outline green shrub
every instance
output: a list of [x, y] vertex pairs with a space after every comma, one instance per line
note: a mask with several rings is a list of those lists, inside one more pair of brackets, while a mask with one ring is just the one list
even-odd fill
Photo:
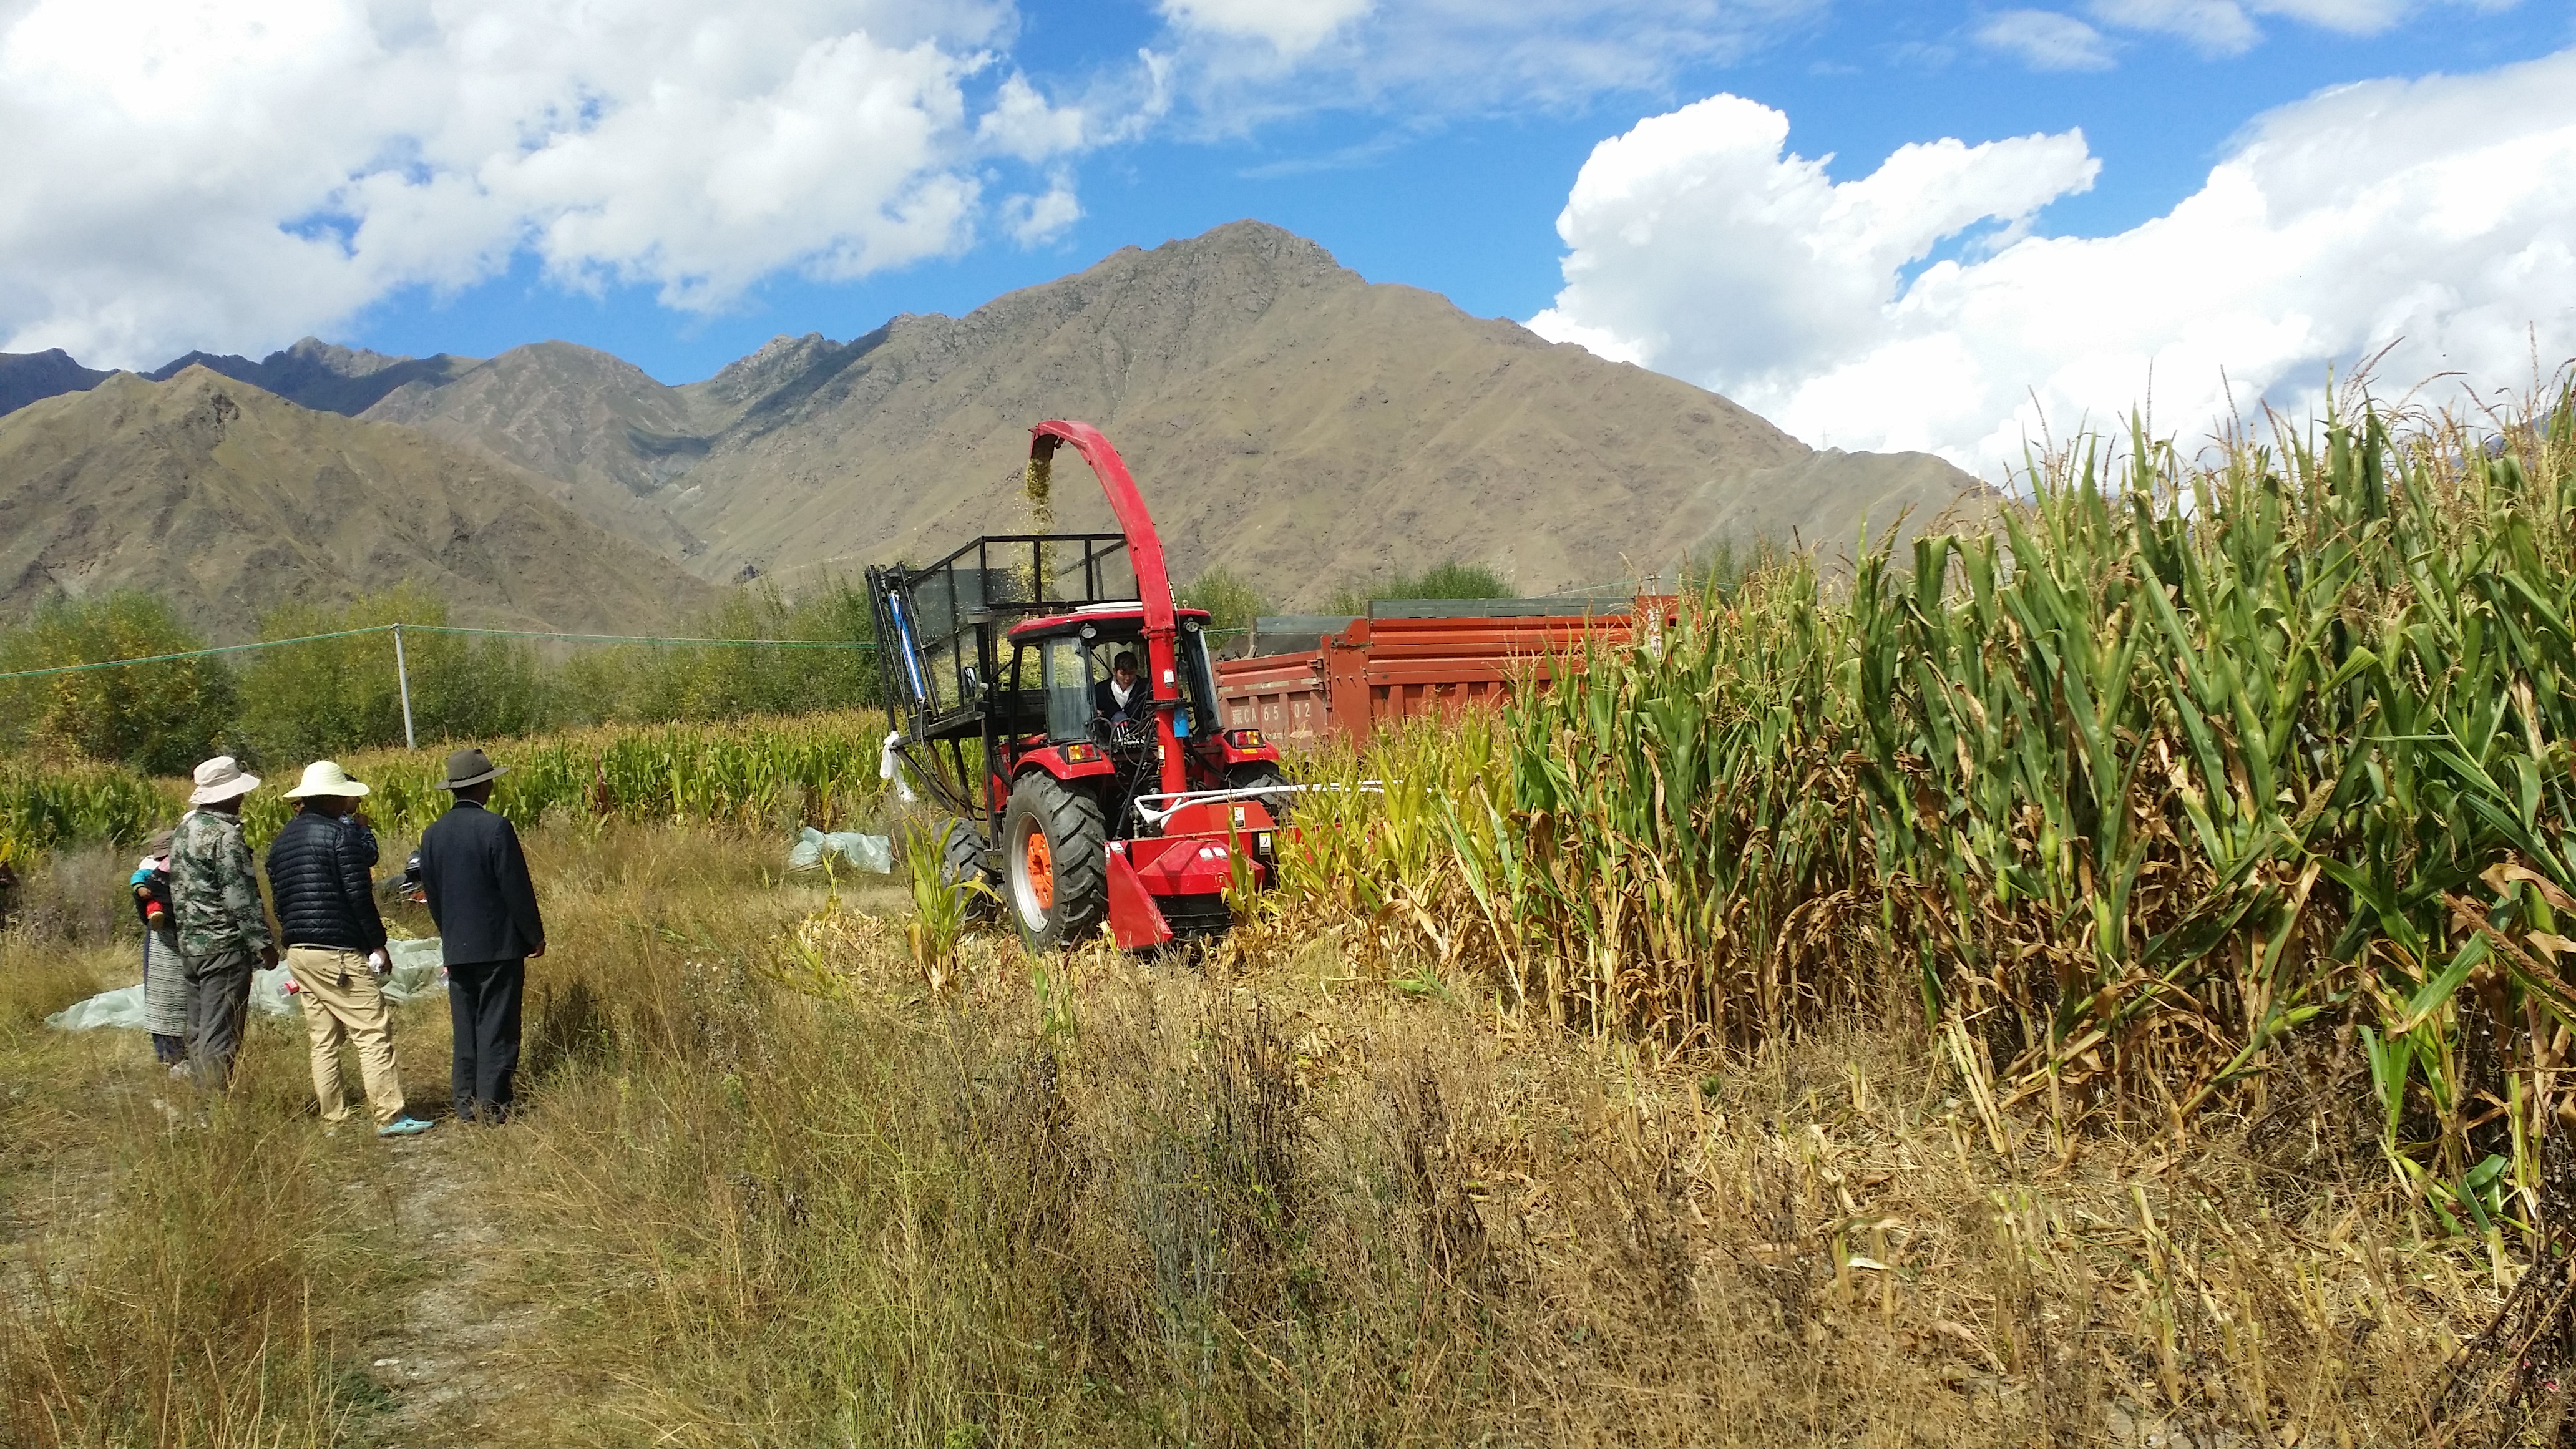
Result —
[[[399, 624], [426, 626], [403, 635], [403, 662], [409, 678], [414, 732], [423, 745], [455, 739], [508, 737], [527, 733], [547, 723], [547, 692], [533, 650], [519, 641], [438, 632], [450, 620], [444, 602], [416, 585], [408, 584], [335, 608], [295, 603], [272, 610], [261, 622], [262, 640], [300, 639]], [[242, 673], [242, 730], [269, 768], [283, 769], [332, 754], [404, 743], [405, 735], [394, 638], [390, 632], [369, 632], [256, 651]]]
[[1327, 613], [1365, 615], [1369, 602], [1379, 600], [1452, 599], [1511, 599], [1520, 597], [1519, 591], [1489, 567], [1450, 559], [1419, 574], [1402, 573], [1371, 583], [1345, 582], [1327, 606]]
[[1272, 610], [1269, 603], [1245, 578], [1223, 567], [1202, 572], [1195, 580], [1175, 591], [1177, 605], [1208, 610], [1211, 616], [1209, 630], [1222, 639], [1249, 629], [1257, 617]]
[[[878, 664], [871, 647], [744, 648], [738, 646], [622, 645], [579, 649], [554, 671], [553, 694], [560, 723], [645, 723], [854, 708], [879, 702]], [[795, 601], [766, 585], [735, 592], [680, 632], [698, 637], [867, 646], [873, 641], [873, 614], [863, 588], [835, 578]]]
[[[234, 742], [237, 694], [233, 672], [219, 655], [160, 663], [0, 681], [0, 748], [66, 750], [156, 774], [180, 773]], [[24, 625], [0, 632], [0, 674], [188, 652], [207, 647], [204, 638], [186, 627], [166, 603], [144, 592], [120, 591], [93, 599], [49, 601]]]
[[1791, 567], [1795, 561], [1790, 550], [1772, 538], [1757, 536], [1749, 540], [1726, 536], [1692, 554], [1684, 563], [1682, 573], [1682, 593], [1732, 599], [1750, 581], [1766, 573]]

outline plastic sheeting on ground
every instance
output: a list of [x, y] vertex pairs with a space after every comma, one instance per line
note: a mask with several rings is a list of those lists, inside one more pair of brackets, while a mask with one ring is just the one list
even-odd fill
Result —
[[[392, 1004], [445, 992], [447, 986], [438, 938], [389, 941], [390, 972], [382, 980], [383, 995]], [[145, 1030], [143, 987], [139, 984], [93, 996], [46, 1018], [47, 1025], [66, 1032], [108, 1028]], [[300, 1013], [296, 997], [283, 990], [289, 972], [283, 967], [255, 971], [249, 1000], [252, 1010], [272, 1015]]]
[[788, 865], [793, 871], [822, 867], [826, 854], [833, 855], [860, 869], [882, 874], [893, 873], [891, 837], [848, 832], [825, 833], [805, 826], [789, 852]]

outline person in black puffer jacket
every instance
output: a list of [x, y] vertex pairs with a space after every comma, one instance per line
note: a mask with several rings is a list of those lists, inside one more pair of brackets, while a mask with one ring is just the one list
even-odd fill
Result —
[[308, 766], [298, 787], [286, 793], [300, 808], [270, 847], [265, 865], [289, 969], [302, 997], [311, 1043], [315, 1091], [326, 1124], [346, 1120], [339, 1049], [344, 1038], [354, 1042], [379, 1136], [408, 1136], [430, 1125], [406, 1112], [391, 1037], [391, 1015], [376, 977], [387, 968], [386, 933], [375, 903], [371, 871], [379, 856], [376, 839], [357, 806], [370, 787], [350, 778], [336, 762], [321, 761]]

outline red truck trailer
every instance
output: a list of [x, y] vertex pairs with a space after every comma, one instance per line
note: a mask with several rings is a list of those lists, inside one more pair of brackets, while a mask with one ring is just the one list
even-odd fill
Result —
[[[1678, 599], [1667, 595], [1641, 595], [1631, 599], [1592, 602], [1580, 612], [1564, 601], [1383, 601], [1373, 617], [1265, 620], [1254, 631], [1252, 647], [1265, 652], [1216, 662], [1217, 690], [1229, 729], [1258, 729], [1267, 740], [1284, 743], [1313, 742], [1329, 735], [1364, 744], [1380, 721], [1504, 700], [1525, 676], [1544, 686], [1561, 662], [1578, 654], [1587, 642], [1627, 643], [1641, 626], [1651, 632], [1671, 623]], [[1275, 640], [1285, 634], [1296, 648], [1265, 648], [1264, 634]]]

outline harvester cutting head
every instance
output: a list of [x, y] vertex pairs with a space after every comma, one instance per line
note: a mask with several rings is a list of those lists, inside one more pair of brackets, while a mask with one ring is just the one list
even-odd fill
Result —
[[1110, 443], [1087, 424], [1056, 421], [1035, 427], [1025, 483], [1038, 520], [1052, 519], [1049, 475], [1055, 450], [1070, 443], [1091, 463], [1123, 531], [1116, 534], [1029, 533], [980, 537], [928, 567], [868, 570], [897, 745], [930, 792], [960, 817], [948, 830], [955, 874], [981, 873], [1025, 937], [1038, 946], [1065, 945], [1106, 925], [1123, 946], [1222, 932], [1229, 920], [1224, 891], [1236, 880], [1266, 884], [1279, 846], [1278, 812], [1287, 797], [1275, 750], [1254, 730], [1224, 729], [1205, 637], [1207, 614], [1174, 607], [1159, 538], [1136, 487]]

